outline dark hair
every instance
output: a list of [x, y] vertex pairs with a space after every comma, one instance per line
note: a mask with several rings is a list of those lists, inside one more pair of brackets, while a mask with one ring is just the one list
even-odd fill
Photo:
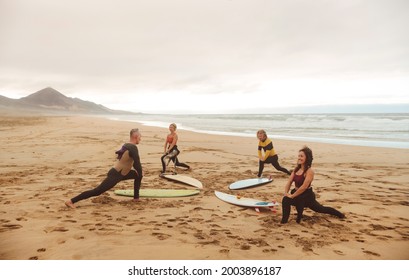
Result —
[[[299, 152], [303, 152], [306, 156], [306, 163], [305, 161], [306, 169], [305, 168], [304, 173], [310, 168], [311, 168], [313, 160], [313, 155], [312, 151], [309, 147], [305, 146], [303, 148], [299, 150]], [[294, 173], [298, 171], [301, 167], [301, 164], [298, 164], [294, 171]]]

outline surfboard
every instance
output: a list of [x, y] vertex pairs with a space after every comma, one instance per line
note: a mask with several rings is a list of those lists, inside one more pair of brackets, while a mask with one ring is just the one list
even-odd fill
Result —
[[165, 174], [167, 173], [161, 175], [161, 177], [166, 178], [166, 179], [182, 183], [195, 187], [199, 189], [202, 189], [203, 187], [202, 183], [198, 180], [194, 178], [182, 175], [176, 174]]
[[[160, 198], [173, 197], [180, 197], [196, 195], [200, 193], [200, 191], [198, 190], [190, 190], [170, 189], [140, 189], [140, 197]], [[125, 190], [116, 190], [115, 189], [114, 194], [122, 196], [129, 196], [133, 197], [134, 193], [133, 189], [127, 189]]]
[[237, 181], [231, 184], [230, 183], [229, 189], [234, 190], [242, 189], [247, 188], [259, 186], [272, 182], [274, 180], [271, 178], [251, 178], [253, 179], [248, 179]]
[[250, 198], [243, 197], [235, 195], [231, 195], [226, 193], [215, 191], [215, 195], [221, 200], [228, 203], [240, 206], [254, 208], [258, 213], [260, 208], [268, 208], [272, 210], [273, 211], [275, 211], [274, 207], [280, 205], [276, 202], [268, 202]]

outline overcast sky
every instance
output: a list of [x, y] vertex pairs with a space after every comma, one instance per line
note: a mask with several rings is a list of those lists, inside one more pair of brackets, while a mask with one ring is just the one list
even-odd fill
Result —
[[111, 108], [147, 112], [209, 112], [226, 113], [245, 108], [251, 111], [259, 107], [268, 108], [322, 104], [409, 103], [409, 1], [385, 0], [188, 0], [0, 0], [0, 94], [12, 98], [19, 98], [49, 86], [70, 97], [77, 97], [104, 105]]

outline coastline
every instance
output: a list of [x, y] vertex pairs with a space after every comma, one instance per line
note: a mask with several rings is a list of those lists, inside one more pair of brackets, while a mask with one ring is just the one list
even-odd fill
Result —
[[113, 120], [138, 122], [144, 125], [164, 128], [168, 128], [168, 120], [178, 123], [180, 129], [207, 134], [246, 137], [253, 138], [258, 128], [263, 128], [275, 139], [347, 145], [352, 146], [409, 149], [409, 130], [403, 129], [409, 126], [409, 114], [405, 113], [375, 114], [343, 114], [336, 113], [332, 114], [269, 114], [265, 115], [255, 114], [201, 114], [191, 115], [141, 114], [137, 116], [106, 116], [107, 119]]
[[[178, 129], [180, 153], [179, 159], [192, 167], [192, 171], [179, 171], [202, 181], [204, 188], [198, 196], [172, 199], [143, 199], [136, 205], [127, 198], [114, 195], [113, 190], [131, 188], [132, 181], [121, 182], [113, 189], [103, 195], [80, 202], [75, 210], [64, 207], [64, 200], [99, 184], [115, 160], [115, 151], [127, 139], [130, 128], [141, 127], [142, 141], [138, 146], [144, 170], [143, 188], [190, 188], [159, 178], [160, 158], [167, 129], [142, 125], [134, 122], [114, 121], [96, 117], [74, 116], [39, 117], [11, 116], [1, 117], [1, 148], [0, 211], [3, 217], [0, 224], [0, 259], [18, 260], [37, 259], [53, 260], [68, 259], [122, 259], [189, 260], [274, 259], [293, 260], [304, 259], [339, 260], [343, 259], [376, 260], [409, 259], [409, 214], [408, 210], [409, 150], [403, 149], [366, 147], [276, 139], [272, 138], [282, 166], [293, 169], [298, 151], [305, 143], [313, 150], [315, 171], [314, 190], [320, 203], [339, 209], [348, 217], [344, 220], [306, 210], [303, 222], [299, 226], [295, 221], [293, 208], [289, 224], [280, 226], [281, 208], [276, 213], [263, 211], [260, 215], [251, 209], [238, 207], [221, 201], [214, 196], [214, 190], [232, 193], [227, 186], [237, 180], [255, 177], [257, 172], [257, 138], [207, 134]], [[273, 184], [241, 191], [240, 195], [265, 200], [280, 200], [288, 176], [266, 165], [264, 175], [273, 175]]]

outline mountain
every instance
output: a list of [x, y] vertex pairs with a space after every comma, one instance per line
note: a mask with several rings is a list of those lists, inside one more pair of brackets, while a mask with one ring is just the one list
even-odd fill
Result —
[[65, 113], [97, 114], [133, 114], [135, 113], [125, 111], [113, 110], [98, 104], [89, 101], [85, 101], [78, 98], [71, 98], [64, 95], [51, 87], [47, 87], [28, 96], [18, 99], [12, 99], [0, 95], [0, 108], [3, 107], [10, 109], [36, 111], [54, 112]]

